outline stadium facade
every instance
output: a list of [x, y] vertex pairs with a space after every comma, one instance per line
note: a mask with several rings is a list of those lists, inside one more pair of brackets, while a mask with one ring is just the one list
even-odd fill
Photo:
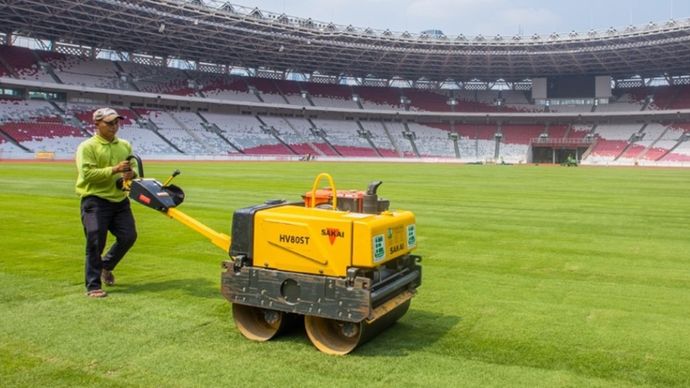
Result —
[[[468, 161], [510, 158], [516, 161], [559, 160], [570, 151], [595, 162], [598, 148], [603, 148], [603, 163], [685, 164], [686, 125], [690, 120], [690, 92], [690, 24], [686, 19], [581, 33], [522, 36], [446, 36], [441, 33], [416, 34], [337, 25], [214, 1], [18, 1], [0, 0], [0, 42], [4, 44], [0, 57], [0, 83], [6, 100], [24, 100], [39, 95], [51, 97], [55, 116], [84, 132], [78, 113], [90, 104], [109, 103], [132, 109], [132, 122], [145, 122], [174, 153], [190, 154], [159, 130], [178, 125], [210, 155], [213, 149], [193, 129], [204, 129], [209, 121], [203, 114], [225, 114], [228, 121], [244, 115], [256, 118], [245, 126], [256, 128], [290, 156], [311, 150], [321, 157], [347, 157], [346, 147], [370, 147], [370, 157], [398, 156], [435, 157]], [[33, 152], [16, 132], [17, 117], [5, 114], [4, 141]], [[231, 138], [237, 127], [216, 127], [211, 129], [231, 146], [227, 152], [243, 154], [247, 147]], [[312, 147], [298, 150], [286, 135], [300, 132], [288, 120], [306, 120], [303, 141]], [[22, 51], [13, 44], [28, 37], [42, 50]], [[157, 124], [150, 111], [161, 110], [172, 117]], [[442, 153], [421, 145], [427, 141], [446, 149]], [[198, 114], [197, 123], [178, 119], [190, 113]], [[390, 144], [376, 144], [375, 134], [388, 138]], [[262, 116], [284, 119], [269, 126]], [[661, 80], [665, 87], [650, 89], [650, 83]], [[467, 143], [474, 141], [474, 157]], [[348, 132], [357, 139], [348, 144]], [[324, 126], [313, 120], [325, 120]]]

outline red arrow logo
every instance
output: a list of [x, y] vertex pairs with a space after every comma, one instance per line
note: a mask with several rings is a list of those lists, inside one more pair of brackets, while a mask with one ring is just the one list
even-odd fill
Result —
[[339, 233], [339, 229], [335, 228], [328, 228], [328, 235], [330, 244], [333, 245]]

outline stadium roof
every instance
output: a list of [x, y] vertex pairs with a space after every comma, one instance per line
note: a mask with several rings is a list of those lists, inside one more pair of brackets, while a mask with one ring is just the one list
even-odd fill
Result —
[[244, 67], [362, 77], [420, 79], [439, 81], [495, 80], [518, 81], [529, 78], [562, 75], [610, 75], [615, 78], [669, 76], [690, 74], [690, 21], [684, 20], [598, 32], [554, 34], [548, 36], [472, 37], [399, 33], [347, 26], [341, 26], [213, 1], [142, 0], [138, 1], [94, 0], [0, 0], [0, 32], [17, 34], [106, 49]]

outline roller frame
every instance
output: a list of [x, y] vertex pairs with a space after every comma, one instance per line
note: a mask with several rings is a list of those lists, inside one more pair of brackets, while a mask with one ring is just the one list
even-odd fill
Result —
[[[379, 283], [372, 285], [372, 280], [366, 277], [341, 278], [289, 272], [239, 264], [237, 260], [224, 262], [226, 271], [222, 273], [221, 283], [222, 293], [229, 302], [309, 316], [315, 316], [355, 323], [376, 318], [374, 312], [377, 307], [405, 292], [413, 294], [421, 282], [421, 267], [417, 263], [418, 257], [410, 255], [409, 264], [396, 274], [401, 276], [390, 277]], [[285, 298], [282, 288], [286, 281], [292, 281], [299, 285], [299, 298]]]

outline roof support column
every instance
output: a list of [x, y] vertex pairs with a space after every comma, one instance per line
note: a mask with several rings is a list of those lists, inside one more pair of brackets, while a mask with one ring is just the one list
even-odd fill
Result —
[[668, 74], [669, 73], [664, 73], [664, 77], [669, 85], [672, 86], [674, 85], [674, 81], [673, 77]]

